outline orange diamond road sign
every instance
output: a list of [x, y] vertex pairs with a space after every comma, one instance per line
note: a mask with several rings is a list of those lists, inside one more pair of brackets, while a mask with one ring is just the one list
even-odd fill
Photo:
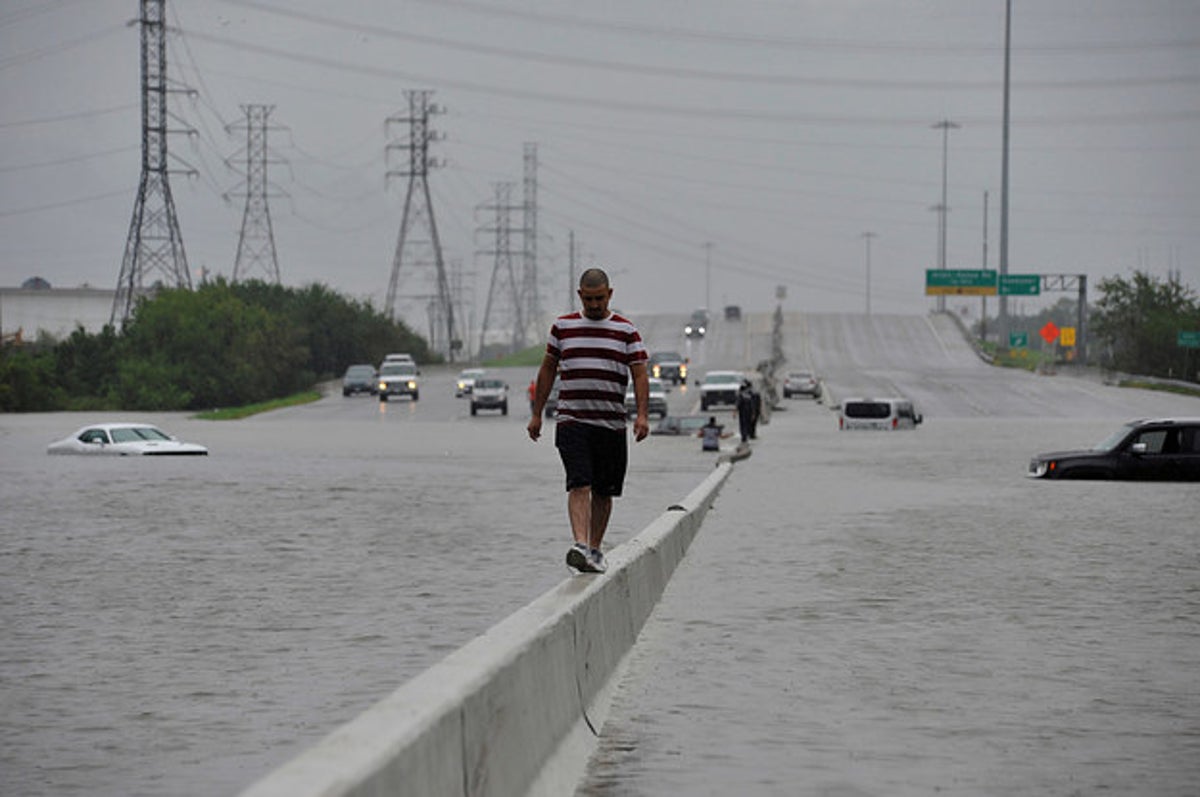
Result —
[[1049, 344], [1053, 344], [1058, 338], [1060, 330], [1051, 320], [1045, 324], [1039, 331], [1039, 335]]

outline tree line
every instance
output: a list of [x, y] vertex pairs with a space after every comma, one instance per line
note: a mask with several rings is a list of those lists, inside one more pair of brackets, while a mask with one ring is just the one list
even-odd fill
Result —
[[349, 363], [377, 363], [390, 351], [407, 351], [420, 361], [434, 360], [426, 342], [400, 322], [393, 321], [367, 303], [350, 300], [317, 283], [297, 289], [256, 281], [230, 283], [221, 278], [192, 289], [164, 289], [141, 301], [119, 332], [110, 325], [92, 335], [79, 326], [63, 341], [43, 339], [28, 345], [8, 345], [0, 349], [0, 411], [115, 410], [174, 411], [237, 406], [288, 396], [341, 373]]
[[[1099, 296], [1089, 307], [1088, 322], [1090, 340], [1089, 361], [1107, 369], [1140, 375], [1200, 381], [1200, 351], [1178, 346], [1179, 332], [1200, 332], [1200, 301], [1190, 287], [1176, 280], [1164, 280], [1146, 272], [1136, 271], [1129, 277], [1112, 277], [1100, 281], [1096, 289]], [[1010, 329], [1027, 331], [1031, 340], [1048, 321], [1061, 327], [1072, 327], [1076, 325], [1078, 302], [1064, 297], [1053, 305], [1034, 314], [1010, 318]], [[987, 328], [996, 329], [999, 320], [988, 318]], [[980, 335], [982, 324], [975, 324], [975, 332]]]
[[1179, 345], [1179, 332], [1200, 332], [1200, 302], [1191, 287], [1173, 279], [1163, 280], [1145, 272], [1135, 271], [1130, 278], [1116, 277], [1102, 280], [1098, 287], [1101, 294], [1091, 311], [1091, 328], [1094, 341], [1099, 346], [1098, 359], [1101, 364], [1114, 370], [1141, 375], [1200, 381], [1200, 351]]

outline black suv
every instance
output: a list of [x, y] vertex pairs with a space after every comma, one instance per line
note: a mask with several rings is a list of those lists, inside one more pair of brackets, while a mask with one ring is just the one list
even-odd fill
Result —
[[376, 385], [377, 373], [375, 367], [369, 364], [356, 364], [348, 366], [344, 375], [342, 384], [343, 396], [349, 396], [360, 392], [374, 395], [377, 389]]
[[1175, 419], [1141, 419], [1128, 422], [1102, 442], [1087, 450], [1038, 454], [1030, 462], [1027, 475], [1032, 478], [1061, 479], [1104, 479], [1182, 481], [1200, 481], [1200, 418], [1179, 418]]

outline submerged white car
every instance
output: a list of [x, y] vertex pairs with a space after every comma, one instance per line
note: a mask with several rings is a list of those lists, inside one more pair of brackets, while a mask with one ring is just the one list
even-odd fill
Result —
[[71, 436], [49, 444], [47, 454], [67, 454], [133, 456], [168, 455], [208, 455], [206, 446], [180, 441], [152, 425], [139, 423], [103, 423], [83, 427]]

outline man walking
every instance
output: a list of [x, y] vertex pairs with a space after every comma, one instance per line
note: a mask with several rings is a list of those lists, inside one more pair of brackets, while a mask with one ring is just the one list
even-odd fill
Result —
[[583, 310], [558, 317], [551, 328], [545, 355], [537, 377], [531, 418], [526, 431], [534, 442], [540, 438], [543, 410], [557, 374], [560, 380], [555, 441], [566, 475], [568, 513], [574, 541], [565, 558], [568, 566], [579, 572], [603, 572], [608, 568], [600, 548], [611, 515], [612, 499], [621, 495], [627, 464], [626, 413], [624, 403], [625, 387], [632, 378], [637, 411], [633, 426], [635, 440], [641, 441], [649, 434], [647, 352], [634, 323], [608, 309], [613, 292], [605, 271], [593, 267], [582, 273], [577, 291]]
[[738, 391], [735, 404], [739, 421], [739, 429], [742, 443], [747, 443], [753, 434], [754, 412], [754, 402], [753, 391], [750, 381], [744, 379]]

